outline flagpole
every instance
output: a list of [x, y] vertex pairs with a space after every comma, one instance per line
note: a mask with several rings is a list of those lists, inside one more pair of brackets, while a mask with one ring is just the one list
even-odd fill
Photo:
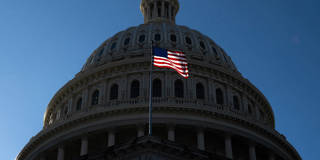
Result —
[[152, 136], [152, 79], [153, 63], [153, 41], [151, 41], [151, 58], [150, 71], [150, 75], [149, 90], [149, 136]]

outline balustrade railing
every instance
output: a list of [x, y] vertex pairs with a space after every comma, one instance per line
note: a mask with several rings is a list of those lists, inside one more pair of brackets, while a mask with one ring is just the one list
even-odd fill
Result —
[[[223, 105], [217, 104], [213, 102], [209, 102], [205, 100], [193, 99], [182, 98], [172, 97], [154, 97], [152, 98], [153, 106], [156, 107], [166, 107], [185, 108], [205, 110], [212, 112], [215, 112], [236, 117], [240, 119], [246, 119], [252, 121], [253, 116], [248, 116], [248, 114], [241, 110], [236, 110], [231, 108], [233, 107], [229, 105]], [[149, 98], [143, 97], [137, 97], [139, 98], [134, 98], [122, 100], [108, 100], [105, 104], [101, 104], [93, 106], [86, 107], [84, 108], [80, 111], [71, 112], [66, 115], [61, 117], [59, 120], [55, 120], [55, 122], [51, 122], [50, 124], [54, 123], [58, 121], [63, 121], [69, 119], [75, 115], [78, 115], [99, 110], [103, 110], [108, 108], [110, 109], [114, 107], [124, 108], [137, 107], [147, 107], [149, 103]]]

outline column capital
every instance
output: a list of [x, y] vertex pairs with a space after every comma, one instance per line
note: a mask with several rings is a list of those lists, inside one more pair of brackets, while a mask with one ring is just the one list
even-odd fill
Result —
[[225, 138], [232, 138], [233, 134], [225, 132], [224, 135]]
[[257, 145], [256, 142], [252, 141], [249, 141], [248, 145], [252, 147], [255, 147]]
[[198, 132], [204, 132], [205, 128], [203, 127], [197, 127], [196, 130]]
[[172, 123], [168, 123], [170, 124], [166, 124], [167, 128], [175, 128], [176, 124]]
[[116, 130], [113, 126], [112, 128], [108, 128], [107, 131], [109, 133], [115, 133]]
[[89, 136], [89, 132], [86, 132], [82, 134], [81, 137], [82, 138], [87, 138]]
[[65, 146], [64, 143], [60, 143], [59, 145], [58, 143], [58, 149], [64, 149]]
[[135, 125], [137, 126], [135, 127], [140, 128], [145, 128], [146, 127], [146, 123], [139, 123]]

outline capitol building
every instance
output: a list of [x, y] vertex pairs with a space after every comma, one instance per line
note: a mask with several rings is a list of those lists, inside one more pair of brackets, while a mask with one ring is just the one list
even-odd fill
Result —
[[[243, 77], [225, 51], [209, 37], [188, 27], [175, 24], [175, 19], [179, 9], [179, 0], [141, 0], [140, 9], [144, 17], [144, 23], [119, 32], [105, 41], [90, 55], [79, 73], [56, 93], [47, 106], [43, 122], [43, 129], [28, 142], [17, 156], [16, 160], [301, 160], [300, 155], [284, 136], [275, 130], [275, 119], [272, 108], [265, 96], [248, 80]], [[152, 42], [157, 47], [184, 52], [187, 58], [190, 77], [185, 79], [172, 69], [153, 67], [152, 90], [153, 115], [152, 120], [152, 136], [148, 135], [150, 69], [151, 59]]]

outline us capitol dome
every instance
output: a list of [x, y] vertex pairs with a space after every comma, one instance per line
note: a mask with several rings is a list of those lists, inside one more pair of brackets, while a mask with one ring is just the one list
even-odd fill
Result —
[[[272, 109], [264, 95], [239, 72], [229, 56], [225, 53], [223, 49], [207, 36], [193, 29], [175, 24], [175, 18], [179, 8], [179, 0], [142, 0], [140, 8], [144, 17], [144, 24], [129, 28], [114, 35], [101, 44], [89, 57], [80, 72], [57, 92], [49, 103], [44, 116], [43, 129], [28, 142], [16, 158], [18, 160], [302, 160], [293, 146], [288, 142], [284, 136], [275, 130], [275, 121]], [[149, 85], [150, 59], [153, 40], [155, 46], [172, 50], [182, 51], [186, 54], [190, 75], [189, 79], [185, 79], [173, 70], [154, 67], [152, 83], [153, 121], [153, 135], [148, 137]]]

